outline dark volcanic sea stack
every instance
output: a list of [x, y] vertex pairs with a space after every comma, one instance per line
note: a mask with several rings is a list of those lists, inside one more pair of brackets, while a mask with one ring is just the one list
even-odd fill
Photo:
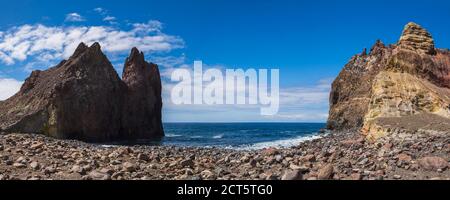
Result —
[[376, 139], [390, 133], [402, 131], [411, 132], [450, 131], [450, 51], [435, 48], [434, 41], [430, 33], [420, 26], [414, 23], [409, 23], [405, 27], [398, 44], [386, 46], [379, 41], [374, 45], [369, 53], [364, 52], [355, 56], [351, 60], [344, 68], [333, 83], [330, 98], [330, 111], [328, 123], [328, 128], [335, 130], [360, 130], [370, 138]]
[[[138, 74], [152, 70], [153, 74], [145, 74], [145, 77], [135, 76], [126, 76], [126, 82], [122, 81], [107, 58], [102, 52], [100, 45], [96, 43], [89, 47], [81, 43], [73, 54], [67, 61], [63, 61], [56, 66], [44, 71], [34, 71], [24, 84], [19, 92], [12, 97], [0, 104], [0, 130], [4, 132], [35, 133], [42, 133], [53, 137], [67, 139], [77, 139], [86, 141], [97, 142], [132, 139], [145, 139], [162, 136], [163, 132], [161, 122], [161, 83], [156, 65], [125, 69], [128, 74]], [[145, 104], [153, 109], [135, 109]], [[160, 89], [149, 94], [149, 88]], [[145, 85], [145, 87], [135, 87], [133, 85]], [[138, 120], [133, 116], [143, 117]], [[135, 100], [135, 96], [139, 96], [139, 100]]]
[[[126, 106], [124, 112], [122, 132], [128, 138], [142, 138], [163, 136], [163, 132], [161, 110], [162, 106], [161, 91], [161, 82], [159, 70], [156, 64], [146, 62], [144, 58], [144, 54], [137, 49], [133, 48], [130, 55], [126, 60], [124, 68], [122, 80], [127, 86]], [[148, 134], [150, 129], [152, 134]]]

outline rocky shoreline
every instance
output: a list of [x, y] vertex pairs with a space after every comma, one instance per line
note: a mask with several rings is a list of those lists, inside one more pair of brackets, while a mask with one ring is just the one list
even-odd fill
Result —
[[294, 147], [282, 149], [269, 148], [261, 150], [243, 151], [213, 148], [198, 148], [159, 146], [120, 146], [108, 147], [76, 141], [66, 140], [58, 140], [41, 135], [27, 134], [0, 134], [0, 180], [161, 180], [299, 180], [318, 180], [323, 179], [346, 180], [384, 180], [415, 179], [450, 180], [449, 160], [450, 156], [450, 138], [445, 134], [434, 133], [420, 134], [397, 133], [374, 142], [368, 142], [359, 133], [334, 133], [326, 135], [319, 139], [304, 142]]

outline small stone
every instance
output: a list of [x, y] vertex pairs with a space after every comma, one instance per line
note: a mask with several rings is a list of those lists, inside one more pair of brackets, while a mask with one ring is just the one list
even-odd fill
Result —
[[27, 179], [28, 180], [32, 181], [41, 180], [41, 177], [37, 176], [34, 176]]
[[362, 179], [362, 175], [359, 173], [353, 173], [352, 175], [351, 173], [351, 177], [350, 175], [351, 180], [361, 180]]
[[288, 167], [293, 170], [298, 170], [302, 172], [302, 173], [307, 172], [311, 169], [310, 168], [306, 166], [302, 165], [303, 166], [299, 166], [297, 165], [292, 164]]
[[412, 161], [412, 157], [406, 154], [402, 153], [403, 154], [400, 154], [397, 156], [398, 160], [402, 162], [409, 163]]
[[137, 158], [142, 161], [149, 161], [150, 160], [148, 155], [147, 154], [143, 154], [141, 153], [139, 154], [138, 154]]
[[15, 163], [11, 160], [6, 160], [5, 163], [7, 165], [12, 165]]
[[299, 170], [300, 168], [300, 167], [294, 164], [292, 164], [288, 167], [293, 170]]
[[377, 170], [375, 174], [378, 176], [382, 176], [385, 175], [385, 171], [383, 170]]
[[186, 168], [185, 171], [185, 175], [186, 175], [190, 176], [194, 174], [194, 171], [192, 169], [188, 168]]
[[423, 169], [431, 171], [437, 171], [438, 169], [445, 170], [448, 166], [448, 162], [444, 159], [440, 157], [423, 157], [425, 158], [421, 158], [418, 163]]
[[87, 164], [82, 167], [82, 168], [85, 172], [90, 171], [94, 168], [89, 164]]
[[189, 159], [182, 160], [180, 163], [181, 166], [186, 167], [192, 167], [190, 168], [194, 167], [195, 164], [193, 160], [188, 158]]
[[291, 157], [286, 157], [284, 160], [287, 162], [290, 162], [294, 159]]
[[109, 154], [108, 157], [111, 158], [115, 158], [119, 157], [119, 153], [115, 152], [113, 152]]
[[40, 164], [38, 162], [34, 161], [30, 164], [30, 167], [34, 170], [39, 170], [40, 168]]
[[17, 162], [13, 164], [13, 167], [20, 168], [26, 168], [26, 165], [22, 163], [17, 163]]
[[123, 163], [119, 160], [112, 160], [109, 162], [113, 165], [118, 165]]
[[205, 170], [200, 173], [201, 177], [203, 177], [205, 179], [209, 180], [214, 179], [216, 178], [214, 173], [209, 170]]
[[280, 155], [276, 155], [275, 158], [276, 162], [281, 162], [283, 159], [284, 158]]
[[401, 175], [394, 175], [393, 178], [398, 180], [399, 179], [403, 178], [402, 177]]
[[88, 176], [90, 176], [88, 177], [94, 180], [110, 180], [111, 178], [111, 176], [107, 174], [99, 172], [95, 170], [91, 172], [90, 172]]
[[120, 155], [127, 155], [133, 152], [131, 149], [132, 148], [126, 147], [120, 147], [116, 152]]
[[111, 177], [111, 178], [120, 180], [120, 177], [122, 177], [124, 173], [122, 172], [116, 172], [112, 174]]
[[387, 144], [383, 145], [383, 149], [390, 150], [393, 146], [393, 144], [391, 143], [385, 143]]
[[263, 155], [268, 156], [273, 156], [279, 153], [278, 149], [274, 148], [268, 148], [263, 151]]
[[130, 172], [134, 172], [136, 170], [136, 166], [132, 163], [128, 162], [124, 162], [122, 166], [124, 171]]
[[241, 157], [240, 161], [243, 163], [248, 162], [250, 159], [248, 155], [244, 155], [246, 156]]
[[417, 171], [419, 168], [420, 167], [419, 164], [415, 163], [411, 165], [409, 169], [409, 170], [413, 171]]
[[71, 169], [71, 172], [76, 173], [83, 175], [85, 174], [85, 169], [82, 167], [78, 165], [74, 165]]
[[114, 170], [113, 170], [109, 168], [103, 168], [99, 171], [102, 173], [110, 175], [114, 174]]
[[333, 165], [329, 164], [326, 165], [320, 169], [317, 177], [320, 180], [326, 180], [331, 178], [334, 172], [334, 168]]
[[44, 143], [43, 143], [39, 142], [41, 143], [36, 143], [30, 146], [32, 147], [29, 148], [34, 149], [38, 149], [44, 146]]
[[307, 161], [312, 162], [316, 161], [316, 159], [315, 155], [311, 154], [304, 156], [300, 159], [303, 161]]
[[22, 157], [20, 157], [15, 161], [18, 163], [22, 163], [23, 164], [27, 163], [27, 162], [26, 158], [25, 158], [21, 156]]
[[52, 174], [56, 172], [56, 169], [54, 167], [48, 166], [50, 167], [46, 167], [44, 170], [44, 174]]
[[255, 167], [257, 166], [257, 161], [253, 159], [252, 158], [248, 164], [250, 165], [248, 166]]
[[286, 170], [283, 174], [281, 178], [281, 180], [302, 180], [303, 178], [302, 179], [302, 174], [300, 170]]
[[278, 180], [279, 177], [278, 176], [271, 173], [267, 174], [266, 173], [265, 180]]
[[364, 165], [368, 163], [369, 161], [369, 159], [367, 158], [365, 158], [361, 160], [358, 164], [360, 165]]
[[203, 179], [199, 176], [192, 176], [191, 178], [190, 176], [190, 180], [195, 181], [201, 180]]

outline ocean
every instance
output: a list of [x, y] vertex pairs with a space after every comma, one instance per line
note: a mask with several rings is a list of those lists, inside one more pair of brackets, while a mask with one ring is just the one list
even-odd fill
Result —
[[325, 123], [165, 123], [164, 126], [166, 136], [157, 145], [201, 147], [210, 147], [227, 148], [243, 150], [255, 150], [270, 147], [288, 147], [296, 145], [303, 141], [313, 139], [319, 138], [319, 130], [325, 128]]

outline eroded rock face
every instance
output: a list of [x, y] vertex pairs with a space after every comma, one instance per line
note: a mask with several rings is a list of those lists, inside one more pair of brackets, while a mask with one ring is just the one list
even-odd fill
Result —
[[148, 131], [152, 130], [154, 136], [162, 136], [163, 130], [161, 118], [162, 99], [161, 98], [161, 82], [159, 70], [156, 64], [146, 62], [144, 58], [144, 54], [137, 49], [133, 48], [130, 55], [126, 60], [123, 73], [123, 82], [127, 85], [126, 106], [124, 111], [126, 114], [123, 118], [123, 127], [122, 133], [126, 135], [127, 138], [132, 137], [145, 138], [149, 135]]
[[328, 128], [335, 130], [353, 129], [362, 127], [365, 115], [368, 111], [367, 105], [369, 104], [371, 97], [371, 92], [372, 83], [382, 67], [386, 65], [388, 60], [387, 59], [392, 53], [392, 49], [386, 47], [381, 41], [377, 41], [375, 45], [371, 49], [370, 54], [359, 54], [351, 58], [350, 62], [347, 64], [333, 83], [330, 96], [330, 110], [328, 124]]
[[[152, 69], [128, 68], [128, 74], [138, 74], [144, 70], [154, 72], [146, 75], [144, 79], [134, 76], [127, 77], [127, 81], [122, 81], [107, 58], [102, 52], [100, 45], [96, 43], [89, 47], [81, 43], [69, 59], [62, 62], [56, 66], [44, 71], [34, 71], [17, 94], [0, 104], [0, 130], [4, 132], [41, 133], [58, 138], [69, 139], [77, 139], [86, 141], [99, 142], [126, 139], [145, 139], [163, 135], [161, 124], [161, 102], [160, 91], [161, 85], [156, 64], [152, 66], [145, 65], [140, 68], [148, 67]], [[144, 103], [134, 99], [139, 93], [141, 101], [148, 101], [146, 105], [151, 105], [153, 109], [143, 109], [138, 112], [136, 108]], [[138, 131], [129, 127], [139, 127], [144, 121], [152, 125], [144, 126]], [[136, 121], [129, 117], [130, 115], [142, 117], [140, 121]], [[149, 93], [150, 88], [156, 88], [154, 93]], [[132, 85], [144, 85], [147, 87], [136, 87]], [[129, 130], [134, 133], [124, 131]]]
[[419, 25], [412, 22], [409, 22], [405, 27], [402, 35], [400, 39], [399, 44], [402, 48], [414, 51], [418, 51], [421, 53], [431, 54], [435, 54], [435, 48], [434, 41], [430, 33]]
[[361, 54], [354, 56], [341, 72], [333, 84], [330, 99], [331, 108], [328, 123], [329, 129], [340, 130], [357, 129], [374, 139], [378, 138], [402, 127], [396, 127], [391, 124], [387, 129], [380, 121], [394, 121], [403, 122], [400, 118], [408, 116], [410, 120], [417, 122], [416, 130], [409, 130], [413, 132], [425, 129], [435, 129], [427, 121], [429, 114], [439, 116], [439, 119], [450, 120], [450, 53], [446, 50], [436, 49], [430, 33], [417, 24], [409, 23], [405, 28], [398, 44], [387, 46], [378, 41], [371, 50], [369, 54]]

